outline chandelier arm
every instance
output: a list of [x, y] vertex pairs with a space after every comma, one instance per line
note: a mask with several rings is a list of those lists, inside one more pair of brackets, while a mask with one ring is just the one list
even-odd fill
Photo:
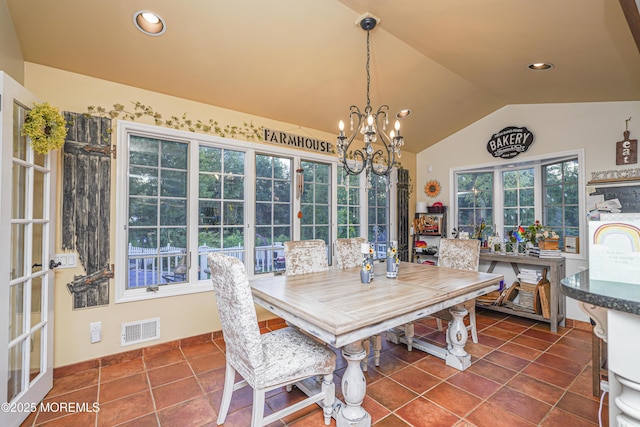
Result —
[[[395, 165], [395, 154], [391, 151], [387, 150], [387, 155], [386, 160], [383, 156], [383, 152], [380, 148], [372, 155], [371, 162], [371, 170], [375, 175], [380, 176], [389, 176], [392, 170]], [[376, 169], [375, 165], [384, 165], [383, 169], [379, 171]], [[382, 157], [383, 161], [376, 163], [375, 160]]]
[[343, 165], [348, 175], [357, 175], [361, 173], [365, 169], [367, 165], [367, 160], [364, 153], [360, 150], [353, 150], [353, 162], [356, 167], [352, 168], [348, 164], [347, 158], [344, 162]]

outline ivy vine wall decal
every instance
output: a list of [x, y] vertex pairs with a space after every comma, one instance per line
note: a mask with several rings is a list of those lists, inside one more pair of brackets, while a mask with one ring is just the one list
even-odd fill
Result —
[[216, 120], [210, 119], [206, 122], [199, 120], [191, 120], [185, 112], [182, 117], [172, 116], [167, 119], [163, 119], [162, 115], [151, 107], [136, 101], [137, 102], [133, 102], [133, 111], [127, 111], [123, 104], [114, 104], [112, 109], [108, 109], [100, 106], [88, 106], [86, 116], [95, 115], [102, 117], [106, 116], [113, 120], [120, 119], [134, 121], [142, 117], [148, 117], [152, 118], [157, 126], [163, 126], [168, 128], [213, 134], [222, 137], [227, 137], [236, 138], [240, 136], [249, 141], [256, 140], [262, 140], [262, 127], [257, 127], [252, 123], [243, 122], [243, 126], [221, 125]]

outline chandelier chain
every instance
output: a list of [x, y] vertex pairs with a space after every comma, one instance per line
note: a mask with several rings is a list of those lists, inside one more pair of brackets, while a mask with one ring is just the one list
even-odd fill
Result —
[[367, 30], [367, 54], [366, 63], [367, 83], [367, 87], [366, 91], [367, 99], [367, 106], [370, 106], [371, 102], [370, 101], [370, 32], [371, 31]]

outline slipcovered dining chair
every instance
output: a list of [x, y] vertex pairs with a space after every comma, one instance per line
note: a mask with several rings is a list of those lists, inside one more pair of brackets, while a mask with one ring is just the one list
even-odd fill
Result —
[[[335, 400], [335, 385], [333, 381], [333, 374], [336, 364], [336, 356], [333, 351], [320, 343], [292, 328], [284, 328], [260, 335], [254, 302], [244, 266], [239, 259], [212, 252], [208, 258], [226, 349], [226, 368], [223, 393], [217, 424], [223, 424], [228, 412], [233, 392], [238, 389], [248, 385], [253, 389], [252, 427], [264, 426], [309, 405], [322, 402], [325, 424], [329, 426]], [[291, 385], [304, 379], [313, 377], [316, 382], [316, 377], [321, 378], [321, 391], [303, 400], [264, 417], [265, 393], [280, 387], [285, 387], [290, 390]], [[243, 379], [236, 383], [235, 377], [236, 371]]]
[[358, 267], [362, 265], [363, 257], [361, 250], [363, 244], [368, 243], [365, 238], [357, 237], [359, 238], [342, 238], [336, 239], [335, 244], [334, 242], [336, 267], [342, 269]]
[[[480, 241], [476, 239], [463, 240], [459, 239], [441, 239], [438, 254], [438, 266], [473, 271], [478, 271], [479, 265], [480, 245]], [[466, 326], [466, 329], [471, 331], [472, 341], [477, 344], [478, 340], [475, 310], [475, 299], [467, 301], [463, 304], [469, 314], [469, 320], [470, 324]], [[442, 332], [442, 320], [451, 321], [452, 317], [448, 310], [443, 310], [432, 315], [436, 318], [438, 330]]]
[[[461, 239], [443, 239], [440, 239], [438, 254], [438, 266], [473, 271], [478, 271], [480, 250], [480, 241], [476, 239], [463, 240]], [[475, 311], [475, 299], [462, 303], [469, 314], [469, 325], [466, 325], [466, 329], [471, 331], [472, 341], [477, 344], [478, 340]], [[453, 321], [452, 316], [448, 309], [445, 309], [432, 314], [436, 318], [437, 328], [439, 331], [443, 331], [442, 322], [444, 320], [448, 322]], [[404, 324], [404, 332], [407, 339], [407, 347], [410, 352], [412, 349], [412, 341], [414, 334], [414, 327], [413, 323]]]
[[285, 270], [285, 275], [289, 276], [292, 275], [303, 274], [327, 270], [328, 266], [326, 244], [323, 240], [315, 239], [310, 240], [288, 241], [284, 242]]
[[[368, 242], [365, 238], [341, 238], [336, 240], [334, 244], [335, 254], [336, 268], [341, 269], [354, 268], [362, 265], [363, 257], [361, 250], [363, 244]], [[382, 343], [380, 334], [376, 334], [370, 338], [373, 344], [374, 356], [374, 362], [375, 366], [379, 366]], [[364, 346], [367, 354], [362, 363], [362, 367], [363, 371], [367, 371], [367, 363], [370, 345], [368, 340], [364, 340]]]

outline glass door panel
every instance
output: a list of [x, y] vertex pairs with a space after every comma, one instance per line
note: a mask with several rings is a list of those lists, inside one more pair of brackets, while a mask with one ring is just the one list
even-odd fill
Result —
[[[43, 155], [35, 153], [20, 131], [27, 114], [27, 106], [39, 101], [5, 74], [0, 71], [0, 142], [4, 155], [0, 157], [0, 169], [7, 178], [0, 181], [0, 232], [9, 239], [9, 256], [0, 257], [0, 291], [0, 313], [4, 314], [7, 324], [0, 328], [0, 404], [10, 403], [12, 408], [31, 407], [41, 401], [53, 385], [53, 273], [49, 267], [54, 239], [54, 193], [52, 189], [55, 179], [56, 152]], [[0, 426], [19, 426], [28, 415], [29, 411], [0, 411]]]

